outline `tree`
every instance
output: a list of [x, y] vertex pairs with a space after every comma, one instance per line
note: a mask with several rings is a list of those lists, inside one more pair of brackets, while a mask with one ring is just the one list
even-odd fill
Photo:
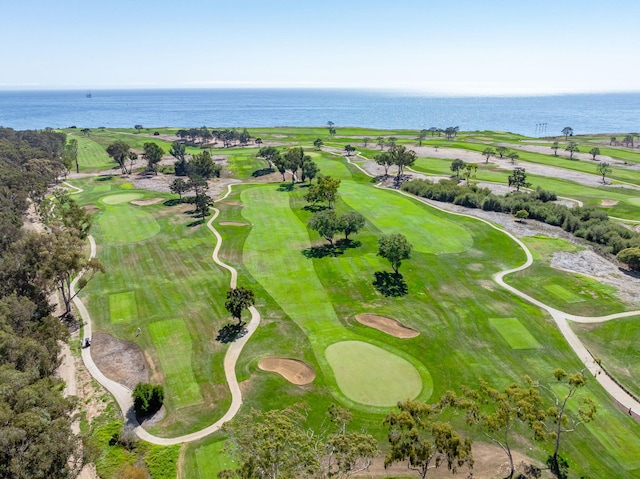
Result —
[[339, 230], [345, 234], [345, 240], [348, 240], [348, 236], [351, 234], [355, 234], [363, 228], [365, 224], [365, 218], [359, 213], [355, 211], [351, 211], [339, 217]]
[[136, 133], [139, 133], [143, 128], [144, 127], [140, 124], [136, 124], [134, 127], [135, 130], [136, 128]]
[[162, 407], [164, 399], [164, 391], [162, 385], [155, 385], [140, 382], [135, 387], [132, 393], [134, 404], [134, 408], [136, 415], [143, 416], [147, 416], [154, 413]]
[[280, 155], [279, 151], [273, 146], [266, 146], [268, 147], [263, 147], [258, 150], [257, 156], [262, 158], [266, 160], [269, 168], [273, 168], [275, 161]]
[[386, 259], [390, 262], [395, 274], [398, 274], [398, 270], [401, 265], [401, 261], [405, 259], [409, 259], [412, 248], [412, 244], [409, 243], [404, 235], [400, 234], [383, 235], [378, 242], [378, 255]]
[[70, 171], [75, 164], [76, 173], [79, 173], [78, 154], [78, 141], [75, 139], [71, 139], [64, 149], [62, 160], [66, 168]]
[[611, 168], [609, 163], [605, 162], [604, 162], [597, 164], [597, 172], [602, 176], [602, 180], [606, 185], [606, 179], [605, 181], [606, 176], [610, 174], [612, 172], [612, 168]]
[[284, 158], [284, 163], [287, 169], [291, 170], [292, 176], [292, 183], [297, 180], [297, 171], [302, 167], [305, 162], [310, 160], [310, 156], [304, 154], [303, 148], [299, 147], [293, 147], [286, 151]]
[[308, 160], [303, 163], [301, 171], [301, 178], [303, 182], [307, 179], [309, 180], [309, 184], [317, 176], [320, 170], [316, 163], [312, 160]]
[[332, 178], [331, 176], [324, 176], [319, 178], [317, 184], [311, 186], [305, 198], [307, 202], [316, 203], [322, 201], [327, 201], [329, 208], [333, 208], [337, 193], [341, 180]]
[[314, 140], [313, 144], [316, 148], [317, 150], [321, 150], [322, 147], [324, 143], [323, 142], [320, 138], [316, 138], [318, 139]]
[[508, 178], [508, 183], [510, 187], [515, 187], [517, 192], [522, 187], [528, 187], [531, 185], [526, 180], [526, 173], [524, 168], [520, 167], [515, 167], [512, 173]]
[[388, 176], [388, 171], [389, 167], [393, 164], [392, 162], [392, 158], [388, 152], [384, 152], [377, 155], [375, 155], [374, 160], [376, 163], [384, 168], [384, 173], [385, 177]]
[[468, 186], [471, 178], [476, 178], [476, 174], [478, 169], [478, 165], [475, 163], [467, 163], [465, 167], [464, 175], [467, 183]]
[[395, 137], [390, 137], [387, 139], [387, 143], [389, 147], [391, 147], [396, 146], [397, 142], [397, 138]]
[[174, 171], [176, 176], [187, 176], [188, 172], [188, 168], [187, 163], [185, 157], [186, 147], [184, 143], [175, 140], [170, 148], [169, 153], [172, 156], [177, 160], [174, 164]]
[[519, 155], [517, 152], [513, 151], [507, 154], [507, 157], [511, 159], [512, 164], [515, 164], [516, 160], [519, 159]]
[[428, 132], [426, 129], [422, 129], [419, 133], [417, 137], [418, 142], [418, 146], [422, 146], [422, 142], [424, 141], [426, 137]]
[[182, 200], [182, 194], [188, 191], [191, 187], [188, 182], [180, 178], [175, 178], [170, 185], [170, 191], [175, 194], [179, 194], [179, 199]]
[[569, 142], [569, 143], [565, 149], [565, 151], [569, 151], [570, 153], [570, 159], [573, 159], [573, 154], [580, 151], [578, 146], [577, 143], [573, 142]]
[[464, 397], [460, 399], [453, 397], [452, 401], [458, 407], [466, 411], [467, 424], [476, 426], [484, 436], [502, 449], [507, 456], [510, 468], [509, 473], [504, 479], [511, 479], [515, 472], [515, 466], [511, 448], [511, 438], [514, 428], [520, 423], [527, 425], [534, 433], [535, 439], [542, 439], [544, 435], [544, 424], [545, 414], [543, 410], [543, 399], [538, 388], [530, 383], [524, 387], [515, 382], [511, 384], [502, 391], [493, 388], [485, 381], [481, 379], [479, 390], [474, 390], [464, 386], [462, 388]]
[[488, 147], [483, 150], [482, 155], [486, 157], [486, 159], [485, 163], [488, 163], [490, 157], [495, 154], [495, 152], [492, 147]]
[[623, 144], [624, 143], [626, 147], [630, 147], [633, 148], [634, 146], [634, 139], [632, 134], [628, 135], [626, 135], [623, 140]]
[[508, 148], [504, 146], [497, 146], [496, 148], [496, 152], [499, 154], [500, 158], [501, 158], [509, 152], [509, 148]]
[[205, 220], [206, 216], [209, 212], [210, 208], [214, 201], [205, 193], [197, 193], [194, 200], [196, 214], [200, 216], [203, 221]]
[[239, 326], [243, 324], [241, 319], [242, 311], [249, 308], [255, 304], [255, 298], [252, 290], [240, 286], [236, 288], [232, 288], [228, 291], [226, 296], [225, 307], [235, 320], [236, 318]]
[[436, 468], [445, 462], [452, 473], [465, 464], [472, 466], [473, 462], [471, 451], [471, 440], [463, 438], [452, 428], [451, 424], [437, 421], [440, 410], [439, 405], [430, 405], [417, 401], [409, 400], [397, 404], [399, 411], [393, 411], [385, 418], [384, 422], [389, 428], [388, 438], [391, 448], [385, 459], [385, 467], [398, 462], [406, 462], [409, 469], [416, 472], [421, 479], [425, 478], [429, 470]]
[[[285, 175], [288, 166], [287, 163], [283, 157], [278, 153], [278, 155], [272, 158], [272, 160], [273, 164], [278, 171], [282, 176], [282, 181], [285, 181], [286, 178]], [[292, 180], [293, 182], [293, 177]]]
[[368, 137], [364, 137], [363, 140], [363, 148], [367, 148], [368, 143], [372, 140]]
[[341, 222], [333, 209], [326, 209], [328, 210], [323, 210], [316, 213], [308, 220], [307, 225], [311, 230], [316, 231], [319, 235], [327, 240], [332, 248], [334, 246], [333, 239], [336, 233], [340, 231], [342, 226]]
[[347, 156], [351, 156], [351, 155], [355, 150], [356, 152], [356, 148], [349, 144], [347, 144], [344, 148], [344, 150], [347, 154]]
[[57, 187], [48, 198], [44, 200], [39, 209], [41, 220], [49, 229], [58, 228], [66, 230], [84, 240], [88, 236], [92, 223], [91, 217], [84, 208], [80, 207], [71, 197], [68, 192]]
[[145, 142], [143, 146], [144, 156], [147, 161], [148, 165], [148, 170], [154, 172], [154, 174], [157, 174], [157, 165], [162, 159], [164, 152], [156, 143], [150, 142]]
[[640, 247], [632, 247], [630, 248], [626, 248], [622, 250], [617, 254], [616, 258], [621, 262], [625, 264], [630, 268], [634, 270], [640, 270]]
[[399, 180], [405, 167], [411, 167], [415, 163], [417, 156], [414, 150], [407, 150], [405, 146], [399, 145], [394, 145], [390, 148], [388, 153], [390, 157], [391, 163], [396, 166], [398, 170], [396, 178], [399, 182]]
[[613, 136], [611, 136], [610, 139], [610, 146], [617, 142], [617, 137]]
[[463, 160], [459, 159], [454, 159], [450, 165], [450, 169], [452, 172], [456, 174], [456, 178], [459, 178], [460, 172], [460, 170], [462, 170], [466, 167], [466, 163]]
[[572, 128], [567, 126], [568, 127], [564, 127], [561, 132], [565, 137], [565, 142], [568, 138], [568, 136], [573, 136], [573, 130]]
[[106, 150], [108, 155], [115, 161], [117, 162], [121, 169], [123, 174], [126, 174], [127, 172], [125, 163], [128, 158], [130, 151], [130, 145], [120, 140], [118, 140], [108, 146]]
[[220, 177], [222, 167], [214, 163], [210, 153], [206, 150], [198, 154], [194, 155], [188, 163], [188, 176], [191, 177], [197, 176], [205, 180], [208, 180], [214, 177]]
[[599, 156], [600, 152], [599, 148], [595, 147], [588, 152], [592, 155], [592, 159], [595, 161], [597, 156], [598, 154]]
[[557, 151], [559, 147], [559, 142], [555, 141], [551, 146], [550, 148], [554, 151], [554, 156], [557, 156]]
[[570, 375], [558, 367], [553, 373], [557, 383], [564, 388], [564, 393], [558, 394], [556, 388], [547, 385], [535, 384], [546, 391], [551, 398], [552, 406], [545, 412], [552, 423], [546, 426], [552, 431], [550, 435], [554, 442], [554, 451], [546, 463], [557, 477], [567, 477], [564, 469], [568, 467], [566, 462], [559, 454], [562, 434], [574, 431], [579, 425], [593, 421], [597, 410], [595, 402], [589, 397], [581, 397], [577, 410], [568, 408], [571, 399], [586, 385], [587, 379], [582, 370]]
[[384, 137], [378, 136], [376, 142], [377, 140], [377, 145], [380, 147], [381, 151], [384, 149], [385, 141]]
[[263, 140], [260, 138], [255, 138], [254, 143], [259, 146], [263, 144]]

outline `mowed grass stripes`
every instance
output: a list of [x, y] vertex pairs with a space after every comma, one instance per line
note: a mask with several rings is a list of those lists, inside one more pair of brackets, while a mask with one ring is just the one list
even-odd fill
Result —
[[120, 206], [108, 206], [98, 220], [105, 241], [109, 243], [126, 243], [142, 241], [151, 238], [160, 232], [160, 226], [151, 214], [144, 210], [137, 208], [133, 208], [127, 205]]
[[540, 345], [523, 324], [516, 318], [489, 318], [489, 322], [491, 325], [502, 337], [509, 345], [513, 349], [536, 349], [540, 347]]
[[150, 323], [149, 330], [161, 363], [165, 378], [165, 384], [169, 392], [168, 396], [175, 409], [197, 405], [203, 402], [200, 388], [195, 379], [192, 367], [192, 339], [183, 321], [179, 319], [172, 319]]

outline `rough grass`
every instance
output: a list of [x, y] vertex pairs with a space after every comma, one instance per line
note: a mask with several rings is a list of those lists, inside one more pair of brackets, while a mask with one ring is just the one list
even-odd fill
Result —
[[518, 318], [489, 318], [490, 325], [499, 333], [512, 349], [536, 349], [541, 346], [538, 342], [521, 322]]
[[164, 381], [169, 393], [168, 397], [174, 408], [182, 408], [196, 405], [201, 403], [203, 399], [193, 373], [192, 354], [193, 347], [191, 337], [183, 321], [178, 319], [150, 323], [149, 329], [152, 339], [155, 344], [165, 377]]
[[[360, 341], [345, 341], [332, 344], [326, 349], [325, 354], [336, 376], [336, 380], [342, 392], [353, 401], [373, 406], [392, 406], [401, 400], [412, 399], [420, 394], [422, 387], [420, 375], [413, 365], [407, 361], [379, 347]], [[384, 383], [384, 387], [379, 386]]]

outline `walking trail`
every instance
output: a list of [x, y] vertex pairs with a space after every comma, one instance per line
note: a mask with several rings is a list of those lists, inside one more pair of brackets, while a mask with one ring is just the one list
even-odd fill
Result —
[[[504, 282], [504, 276], [528, 268], [533, 262], [532, 254], [523, 242], [510, 233], [481, 218], [470, 215], [443, 210], [424, 199], [417, 198], [432, 207], [451, 214], [474, 218], [509, 236], [525, 251], [527, 261], [519, 267], [497, 273], [492, 277], [499, 285], [516, 295], [546, 311], [550, 314], [568, 343], [585, 366], [613, 399], [636, 417], [640, 417], [640, 401], [626, 391], [605, 372], [570, 327], [568, 321], [587, 323], [596, 323], [621, 318], [640, 315], [640, 311], [633, 311], [598, 317], [585, 317], [568, 314], [539, 301]], [[151, 443], [161, 445], [173, 445], [198, 440], [220, 429], [223, 424], [231, 420], [238, 412], [242, 403], [242, 397], [235, 371], [235, 367], [242, 349], [258, 326], [261, 318], [259, 313], [255, 307], [250, 307], [251, 319], [247, 326], [248, 333], [232, 343], [227, 351], [224, 361], [224, 371], [232, 396], [231, 405], [223, 417], [209, 426], [193, 433], [171, 438], [158, 437], [145, 430], [136, 419], [133, 409], [132, 391], [123, 385], [109, 379], [98, 369], [91, 356], [91, 347], [82, 349], [82, 358], [91, 375], [114, 396], [128, 423], [133, 425], [139, 438]], [[213, 261], [231, 273], [230, 287], [236, 288], [237, 271], [220, 260], [218, 254], [222, 244], [222, 238], [212, 224], [221, 212], [213, 207], [214, 213], [207, 225], [217, 240], [212, 256]], [[84, 322], [84, 337], [91, 337], [91, 318], [83, 302], [76, 296], [74, 302]], [[96, 244], [93, 237], [89, 236], [92, 259], [96, 254]], [[369, 176], [373, 176], [358, 164], [347, 157], [347, 161]], [[80, 273], [72, 283], [72, 295], [75, 294], [73, 289], [83, 273]], [[228, 192], [218, 200], [226, 198], [231, 192], [232, 185], [228, 185]], [[415, 199], [416, 197], [401, 191], [394, 190], [401, 194]], [[68, 185], [80, 193], [81, 189]], [[369, 162], [368, 158], [358, 155]]]

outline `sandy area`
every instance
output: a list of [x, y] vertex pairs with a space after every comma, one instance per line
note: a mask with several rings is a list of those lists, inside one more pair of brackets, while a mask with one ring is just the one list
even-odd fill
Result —
[[226, 221], [218, 223], [223, 226], [249, 226], [249, 224], [248, 223], [238, 222], [229, 221]]
[[140, 206], [144, 206], [156, 204], [163, 201], [163, 198], [161, 198], [155, 197], [157, 198], [153, 198], [144, 200], [135, 200], [131, 201], [132, 204]]
[[304, 362], [298, 360], [285, 358], [265, 358], [259, 361], [258, 367], [264, 371], [275, 372], [281, 375], [290, 382], [296, 385], [303, 385], [311, 383], [315, 378], [316, 375], [314, 370]]
[[413, 338], [419, 335], [419, 332], [410, 328], [404, 326], [398, 321], [392, 318], [390, 318], [373, 314], [359, 314], [354, 318], [360, 323], [386, 333], [395, 337], [404, 339]]
[[110, 379], [123, 384], [132, 390], [138, 382], [149, 382], [149, 370], [143, 353], [139, 347], [134, 343], [118, 339], [106, 334], [97, 333], [92, 336], [91, 349], [91, 354], [94, 361], [100, 370]]
[[619, 201], [615, 200], [603, 199], [601, 201], [601, 205], [604, 207], [611, 207], [617, 205]]

